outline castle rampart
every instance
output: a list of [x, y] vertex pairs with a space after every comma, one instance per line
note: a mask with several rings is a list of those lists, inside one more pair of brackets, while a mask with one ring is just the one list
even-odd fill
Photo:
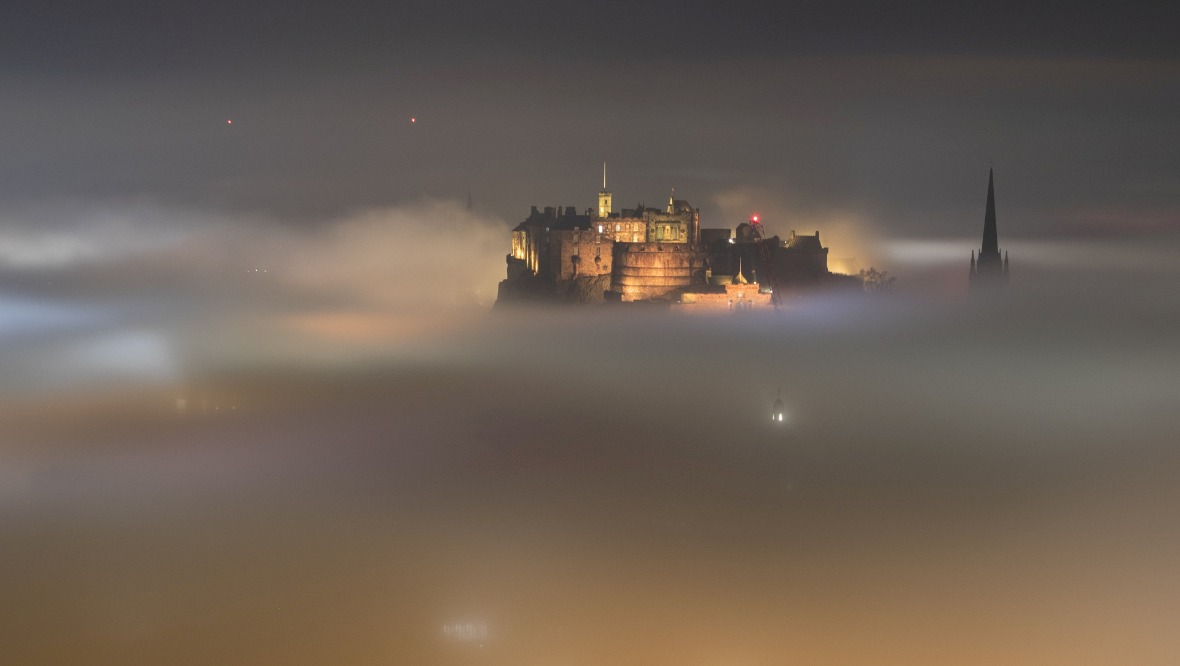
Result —
[[660, 299], [681, 288], [704, 284], [707, 264], [707, 254], [699, 245], [684, 243], [653, 243], [615, 243], [613, 254], [612, 285], [611, 290], [619, 300], [626, 301]]

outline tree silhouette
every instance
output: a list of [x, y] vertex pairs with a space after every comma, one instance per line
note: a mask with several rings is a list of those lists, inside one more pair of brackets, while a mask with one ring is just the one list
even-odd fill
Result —
[[865, 293], [878, 293], [892, 290], [896, 282], [896, 278], [888, 275], [887, 271], [879, 271], [871, 266], [868, 270], [861, 269], [858, 274], [862, 282], [863, 288]]

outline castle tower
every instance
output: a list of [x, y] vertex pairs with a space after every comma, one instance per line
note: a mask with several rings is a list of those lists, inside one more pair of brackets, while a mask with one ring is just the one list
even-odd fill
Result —
[[1002, 283], [1007, 277], [1007, 261], [1006, 254], [1002, 256], [998, 247], [998, 236], [996, 218], [993, 171], [989, 168], [989, 178], [982, 245], [977, 257], [973, 252], [970, 276], [970, 283], [972, 287], [977, 287], [987, 283]]
[[602, 189], [599, 193], [598, 198], [598, 212], [597, 217], [600, 219], [608, 218], [612, 212], [612, 198], [611, 193], [607, 190], [606, 177], [606, 164], [604, 161], [603, 166], [603, 184]]

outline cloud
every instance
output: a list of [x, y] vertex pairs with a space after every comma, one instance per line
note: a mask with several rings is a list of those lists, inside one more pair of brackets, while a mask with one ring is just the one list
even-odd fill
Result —
[[19, 216], [0, 237], [3, 258], [0, 309], [10, 314], [0, 332], [0, 346], [11, 366], [19, 357], [24, 386], [37, 385], [35, 368], [44, 360], [45, 380], [58, 386], [72, 374], [80, 381], [105, 374], [152, 380], [199, 372], [226, 362], [316, 363], [384, 350], [390, 341], [414, 337], [465, 313], [486, 311], [495, 299], [497, 281], [502, 278], [507, 228], [501, 221], [473, 214], [456, 202], [425, 201], [412, 205], [367, 210], [293, 229], [265, 216], [207, 214], [148, 205], [54, 207]]
[[38, 204], [0, 212], [0, 269], [32, 270], [43, 269], [67, 269], [83, 264], [103, 264], [133, 256], [155, 253], [182, 242], [194, 231], [209, 227], [212, 221], [209, 215], [144, 203], [134, 203], [110, 206], [75, 202], [58, 202]]
[[332, 222], [310, 234], [300, 235], [281, 243], [263, 242], [259, 252], [281, 272], [276, 279], [296, 289], [334, 293], [348, 300], [376, 307], [444, 307], [472, 303], [490, 305], [494, 299], [494, 286], [503, 274], [503, 257], [508, 240], [506, 224], [473, 214], [454, 202], [429, 202], [410, 206], [368, 210]]

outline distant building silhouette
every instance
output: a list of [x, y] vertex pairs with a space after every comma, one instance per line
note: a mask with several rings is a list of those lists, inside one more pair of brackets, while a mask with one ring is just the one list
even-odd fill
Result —
[[1004, 284], [1008, 281], [1009, 271], [1007, 252], [1002, 257], [998, 247], [998, 236], [996, 218], [993, 170], [989, 169], [989, 178], [982, 246], [977, 255], [972, 251], [969, 279], [970, 289], [975, 290]]

